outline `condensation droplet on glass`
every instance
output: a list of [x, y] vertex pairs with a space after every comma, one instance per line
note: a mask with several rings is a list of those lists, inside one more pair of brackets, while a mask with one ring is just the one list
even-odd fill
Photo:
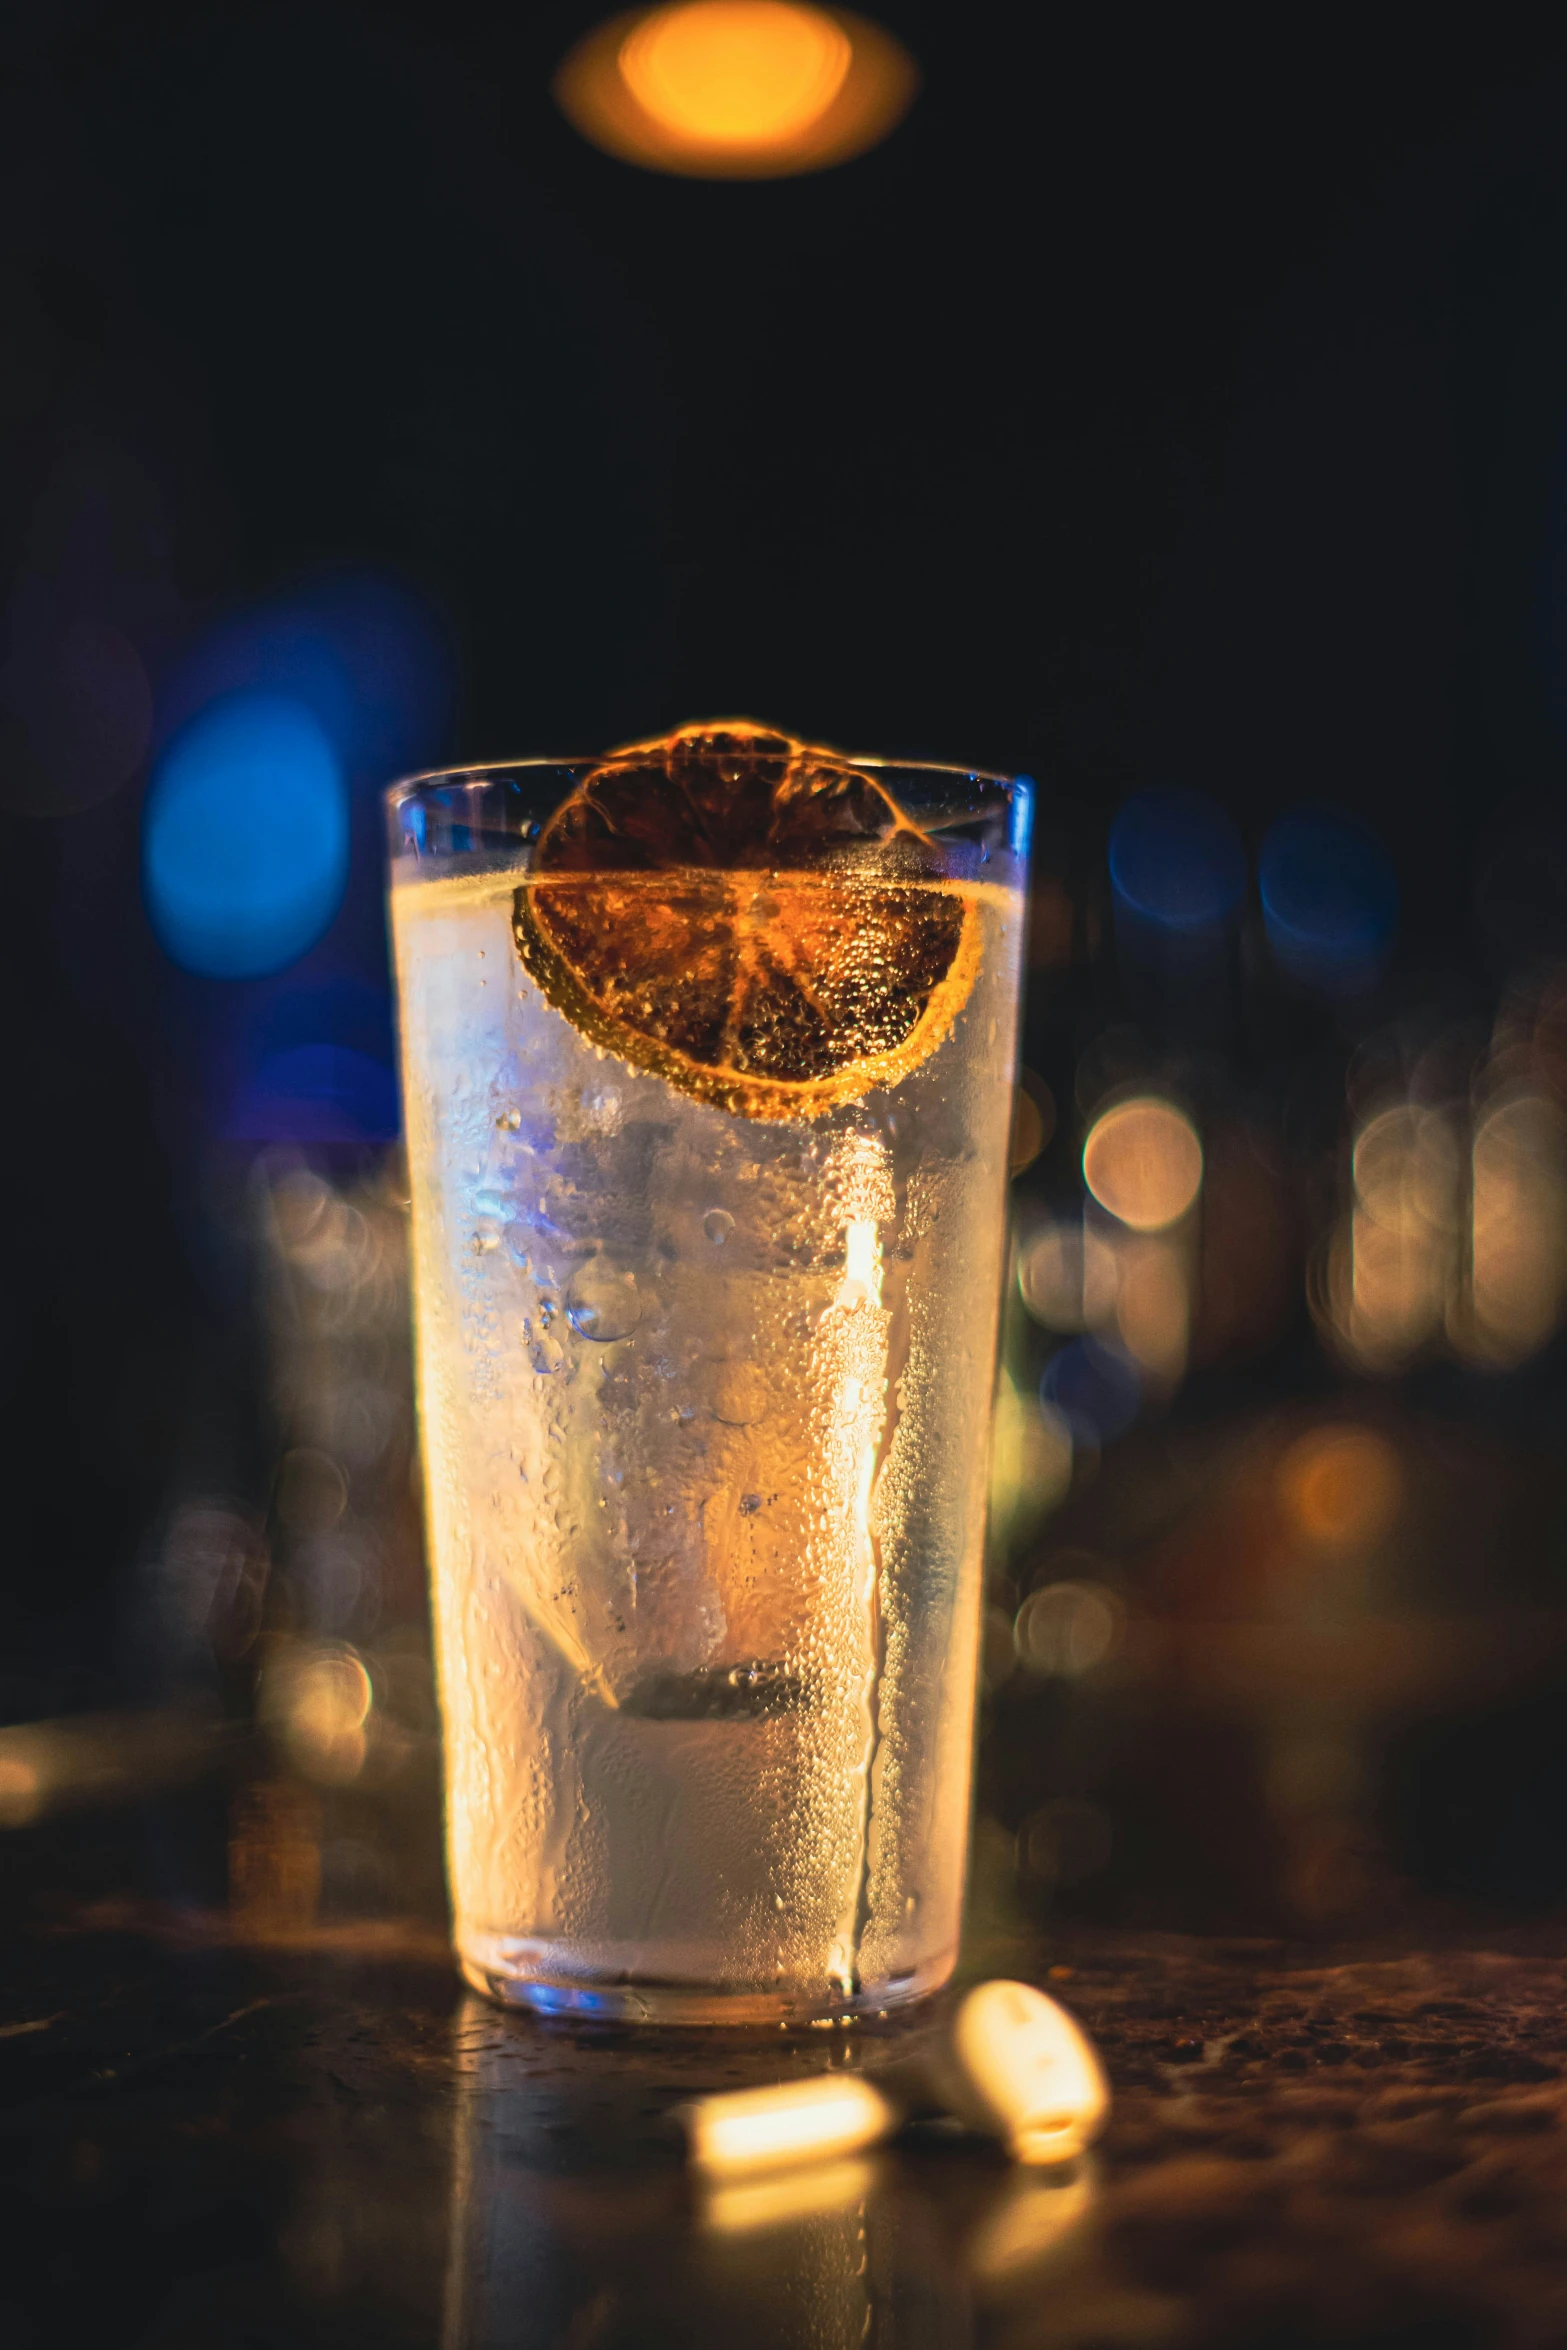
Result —
[[735, 1427], [749, 1426], [762, 1417], [769, 1401], [766, 1376], [756, 1364], [742, 1361], [721, 1363], [717, 1368], [713, 1393], [713, 1413], [721, 1423]]
[[721, 1208], [714, 1208], [706, 1212], [702, 1219], [702, 1227], [707, 1240], [715, 1246], [724, 1245], [734, 1228], [734, 1218], [729, 1212]]
[[640, 1319], [641, 1305], [634, 1274], [598, 1258], [583, 1266], [573, 1279], [565, 1301], [567, 1317], [577, 1334], [595, 1343], [608, 1343], [630, 1335]]
[[495, 1119], [496, 1128], [503, 1132], [514, 1133], [520, 1130], [521, 1122], [521, 1113], [515, 1107], [501, 1112]]

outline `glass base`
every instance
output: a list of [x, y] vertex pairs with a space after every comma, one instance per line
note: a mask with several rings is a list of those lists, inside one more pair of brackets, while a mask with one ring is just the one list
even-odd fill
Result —
[[877, 2018], [909, 2008], [941, 1991], [952, 1975], [955, 1957], [947, 1956], [849, 1995], [826, 1987], [781, 1986], [774, 1989], [593, 1975], [591, 1971], [568, 1975], [548, 1962], [551, 1954], [537, 1942], [498, 1936], [477, 1936], [457, 1953], [463, 1977], [475, 1990], [498, 2003], [545, 2016], [617, 2026], [783, 2028]]

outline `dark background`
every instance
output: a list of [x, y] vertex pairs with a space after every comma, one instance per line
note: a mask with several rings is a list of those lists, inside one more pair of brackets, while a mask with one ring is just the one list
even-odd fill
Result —
[[[343, 914], [286, 984], [192, 979], [165, 958], [143, 913], [136, 842], [148, 763], [85, 809], [53, 803], [5, 736], [5, 1265], [0, 1281], [0, 1715], [16, 1721], [138, 1694], [137, 1572], [180, 1493], [262, 1494], [269, 1473], [247, 1255], [235, 1235], [233, 1103], [256, 1056], [278, 1035], [390, 1056], [374, 793], [400, 766], [599, 746], [695, 715], [742, 710], [829, 741], [1028, 771], [1042, 786], [1044, 859], [1091, 906], [1107, 822], [1130, 790], [1173, 781], [1213, 795], [1255, 845], [1281, 808], [1323, 794], [1366, 817], [1395, 854], [1404, 906], [1393, 999], [1484, 1020], [1520, 951], [1564, 936], [1567, 675], [1567, 34], [1542, 16], [1359, 21], [1159, 11], [884, 7], [925, 76], [913, 114], [876, 153], [814, 178], [738, 185], [654, 177], [592, 152], [553, 110], [549, 74], [594, 13], [569, 7], [17, 4], [0, 16], [0, 574], [5, 663], [25, 663], [46, 612], [114, 623], [137, 648], [154, 692], [153, 749], [179, 721], [193, 666], [233, 616], [369, 579], [407, 615], [411, 653], [372, 683], [354, 757], [355, 865]], [[1116, 987], [1101, 968], [1035, 987], [1032, 1055], [1059, 1085]], [[1329, 1377], [1300, 1330], [1248, 1379], [1292, 1395]], [[1563, 1837], [1519, 1865], [1523, 1892], [1553, 1894], [1567, 1867]], [[1495, 1388], [1438, 1401], [1487, 1425], [1516, 1407]], [[1528, 1404], [1548, 1455], [1558, 1427], [1549, 1365]], [[1560, 1761], [1526, 1724], [1519, 1770], [1549, 1777]]]

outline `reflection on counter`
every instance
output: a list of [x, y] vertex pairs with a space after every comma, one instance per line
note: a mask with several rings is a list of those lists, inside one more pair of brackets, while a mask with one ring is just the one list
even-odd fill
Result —
[[1084, 2164], [1020, 2173], [980, 2149], [847, 2157], [720, 2185], [688, 2184], [670, 2111], [681, 2093], [821, 2069], [820, 2050], [795, 2046], [761, 2050], [734, 2037], [696, 2051], [668, 2041], [622, 2043], [607, 2063], [605, 2047], [548, 2036], [469, 2000], [453, 2022], [459, 2079], [452, 2162], [450, 2244], [442, 2350], [515, 2350], [520, 2340], [591, 2343], [596, 2350], [696, 2340], [742, 2340], [760, 2350], [855, 2350], [868, 2340], [920, 2350], [971, 2350], [977, 2322], [1016, 2310], [1033, 2324], [1050, 2277], [1092, 2257], [1093, 2172]]

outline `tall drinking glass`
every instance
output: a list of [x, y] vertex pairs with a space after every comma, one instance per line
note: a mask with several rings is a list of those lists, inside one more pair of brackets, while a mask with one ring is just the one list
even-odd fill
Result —
[[955, 1963], [967, 1835], [989, 1419], [1000, 1285], [1028, 812], [1027, 786], [961, 770], [844, 758], [735, 721], [581, 763], [528, 762], [414, 778], [389, 795], [424, 1467], [446, 1758], [448, 1850], [458, 1957], [478, 1989], [540, 2009], [660, 2021], [765, 2021], [890, 2008], [938, 1988]]

